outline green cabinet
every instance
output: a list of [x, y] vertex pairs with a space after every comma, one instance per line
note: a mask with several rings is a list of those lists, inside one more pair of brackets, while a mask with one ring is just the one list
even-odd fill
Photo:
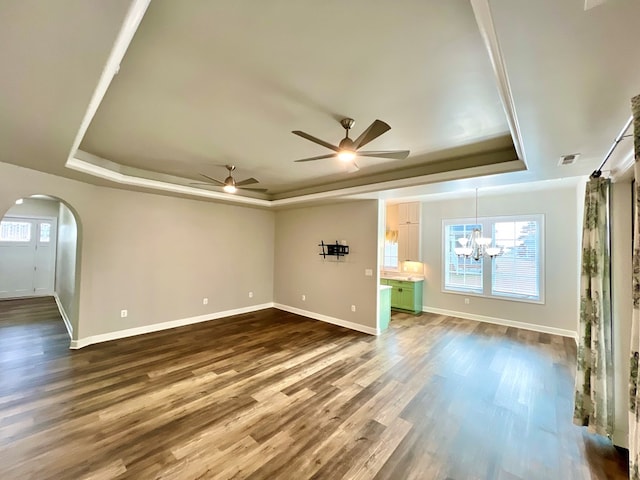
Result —
[[385, 279], [381, 279], [381, 284], [392, 286], [391, 297], [391, 308], [397, 310], [410, 311], [416, 313], [422, 313], [423, 284], [423, 280], [417, 281], [408, 281]]

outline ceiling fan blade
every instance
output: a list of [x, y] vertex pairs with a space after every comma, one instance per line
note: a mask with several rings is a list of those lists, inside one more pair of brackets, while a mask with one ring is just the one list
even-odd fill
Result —
[[216, 184], [220, 185], [224, 185], [224, 182], [217, 180], [209, 176], [204, 174], [200, 174], [200, 175], [213, 182]]
[[302, 162], [313, 161], [322, 159], [338, 157], [336, 153], [333, 154], [328, 154], [314, 157], [296, 160], [293, 162]]
[[255, 192], [261, 192], [263, 193], [268, 191], [268, 189], [263, 188], [245, 187], [238, 187], [238, 188]]
[[357, 149], [365, 145], [392, 128], [386, 123], [380, 120], [375, 120], [354, 142], [353, 147]]
[[337, 152], [341, 150], [336, 146], [317, 138], [306, 133], [301, 131], [292, 131], [292, 133], [318, 144]]
[[196, 183], [192, 182], [188, 184], [194, 186], [201, 186], [218, 187], [218, 185], [215, 185], [211, 183]]
[[260, 182], [258, 180], [252, 177], [239, 182], [236, 182], [236, 186], [242, 186], [255, 184]]
[[358, 151], [357, 156], [386, 158], [402, 160], [407, 158], [410, 153], [410, 150], [399, 150], [395, 151]]

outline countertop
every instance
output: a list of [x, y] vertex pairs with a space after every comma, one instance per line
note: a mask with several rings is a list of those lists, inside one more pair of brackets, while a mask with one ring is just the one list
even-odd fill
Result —
[[392, 289], [392, 286], [386, 285], [380, 285], [379, 287], [381, 291], [388, 290]]
[[394, 280], [414, 282], [424, 281], [424, 277], [421, 275], [415, 275], [396, 273], [398, 274], [388, 273], [383, 273], [380, 277], [381, 279]]

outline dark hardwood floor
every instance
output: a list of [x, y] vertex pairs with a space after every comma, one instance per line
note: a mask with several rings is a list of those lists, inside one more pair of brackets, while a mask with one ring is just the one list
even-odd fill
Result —
[[69, 340], [52, 298], [0, 301], [0, 480], [152, 479], [427, 479], [450, 480], [485, 479], [626, 479], [626, 459], [605, 440], [591, 435], [571, 423], [575, 344], [571, 339], [436, 315], [394, 314], [389, 331], [377, 338], [273, 309], [87, 347], [78, 351], [68, 351]]

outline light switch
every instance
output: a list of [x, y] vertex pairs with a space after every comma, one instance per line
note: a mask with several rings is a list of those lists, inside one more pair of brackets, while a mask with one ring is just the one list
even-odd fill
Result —
[[365, 269], [365, 276], [372, 276], [373, 274], [373, 270], [371, 269]]

